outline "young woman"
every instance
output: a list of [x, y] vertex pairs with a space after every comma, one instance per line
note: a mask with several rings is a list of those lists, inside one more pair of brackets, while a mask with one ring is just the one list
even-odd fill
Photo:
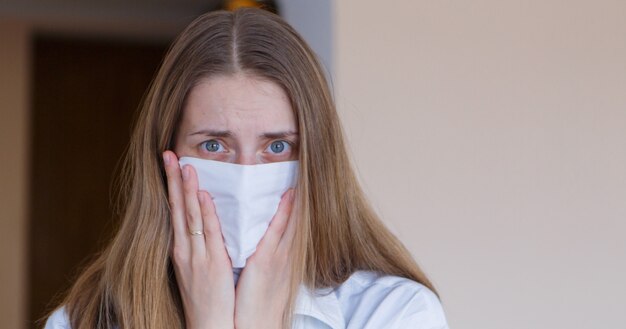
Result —
[[123, 179], [123, 223], [113, 241], [77, 280], [60, 307], [47, 319], [46, 328], [169, 328], [448, 328], [436, 291], [401, 243], [385, 228], [364, 197], [349, 162], [336, 110], [320, 65], [302, 38], [278, 16], [254, 8], [231, 12], [212, 12], [197, 19], [179, 36], [168, 53], [146, 97], [126, 155]]

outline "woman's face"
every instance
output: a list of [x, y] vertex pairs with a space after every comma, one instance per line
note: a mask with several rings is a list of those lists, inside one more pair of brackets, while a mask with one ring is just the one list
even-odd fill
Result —
[[190, 91], [184, 108], [181, 122], [175, 140], [174, 152], [180, 157], [186, 156], [247, 165], [294, 160], [298, 160], [298, 131], [293, 112], [288, 98], [284, 91], [275, 83], [245, 74], [218, 76], [203, 80]]

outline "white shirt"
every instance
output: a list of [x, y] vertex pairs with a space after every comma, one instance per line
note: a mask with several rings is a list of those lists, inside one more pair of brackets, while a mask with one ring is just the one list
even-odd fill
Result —
[[[394, 276], [381, 276], [369, 271], [359, 271], [352, 274], [349, 279], [335, 289], [319, 289], [314, 292], [302, 287], [296, 300], [293, 329], [378, 329], [382, 328], [395, 329], [448, 329], [447, 322], [439, 300], [435, 294], [423, 285], [408, 279]], [[63, 307], [53, 313], [48, 320], [44, 329], [70, 329], [69, 320]]]

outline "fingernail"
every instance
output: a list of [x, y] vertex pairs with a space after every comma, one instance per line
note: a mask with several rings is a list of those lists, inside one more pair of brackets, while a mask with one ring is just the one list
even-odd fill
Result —
[[167, 153], [163, 153], [163, 158], [165, 165], [169, 165], [170, 161], [169, 155]]
[[190, 170], [188, 165], [187, 165], [183, 167], [183, 179], [186, 180], [189, 178], [189, 170]]

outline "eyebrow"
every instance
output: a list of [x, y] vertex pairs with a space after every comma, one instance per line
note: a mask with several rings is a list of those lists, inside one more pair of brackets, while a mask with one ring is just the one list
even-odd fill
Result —
[[298, 133], [294, 131], [287, 131], [283, 132], [272, 132], [274, 133], [268, 132], [260, 135], [260, 137], [264, 137], [268, 139], [273, 139], [284, 138], [294, 136], [298, 137]]
[[[234, 135], [231, 131], [225, 130], [200, 130], [189, 134], [189, 136], [200, 135], [212, 136], [216, 137], [227, 138], [231, 137]], [[281, 132], [267, 132], [260, 135], [259, 137], [263, 137], [269, 139], [286, 138], [284, 137], [298, 136], [298, 133], [294, 131], [283, 131]]]
[[203, 135], [219, 137], [225, 138], [230, 137], [233, 135], [231, 131], [217, 130], [199, 130], [188, 135], [190, 136], [199, 135]]

